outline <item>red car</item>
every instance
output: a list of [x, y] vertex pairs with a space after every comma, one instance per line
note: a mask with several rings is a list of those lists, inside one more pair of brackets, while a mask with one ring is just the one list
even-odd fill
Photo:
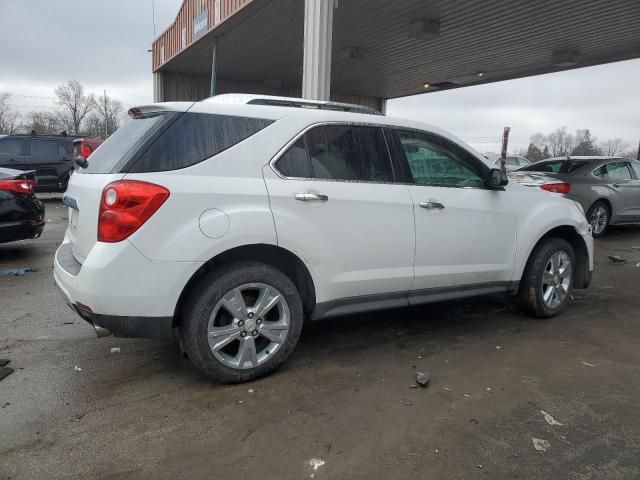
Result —
[[93, 152], [103, 141], [102, 139], [88, 137], [73, 139], [74, 153], [74, 158], [81, 156], [88, 159]]

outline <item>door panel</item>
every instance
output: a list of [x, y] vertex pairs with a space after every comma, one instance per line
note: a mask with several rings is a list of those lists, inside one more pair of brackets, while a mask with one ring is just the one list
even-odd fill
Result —
[[[406, 186], [402, 185], [313, 180], [281, 179], [267, 166], [264, 174], [274, 218], [279, 245], [295, 253], [306, 262], [314, 277], [318, 302], [379, 293], [408, 292], [413, 276], [414, 234], [411, 198]], [[327, 196], [327, 201], [317, 198], [306, 201], [294, 198], [299, 194]]]
[[[495, 282], [508, 282], [511, 278], [515, 253], [515, 215], [508, 211], [505, 192], [471, 188], [456, 188], [429, 186], [411, 186], [410, 190], [414, 205], [416, 232], [415, 278], [412, 289], [416, 290]], [[424, 208], [424, 203], [439, 204], [443, 208]]]
[[388, 146], [382, 129], [376, 127], [345, 125], [324, 125], [310, 129], [283, 153], [274, 164], [279, 174], [270, 166], [265, 167], [264, 176], [269, 194], [279, 245], [297, 254], [308, 265], [315, 280], [317, 303], [335, 300], [382, 293], [398, 293], [405, 301], [413, 276], [413, 264], [415, 241], [412, 201], [407, 186], [393, 183], [394, 174]]
[[639, 199], [640, 195], [640, 182], [636, 181], [632, 176], [629, 163], [622, 161], [606, 163], [606, 176], [609, 186], [615, 193], [612, 199], [614, 208], [614, 216], [616, 216], [618, 221], [632, 221], [637, 213], [640, 203]]
[[510, 211], [506, 192], [489, 190], [484, 187], [489, 168], [461, 147], [445, 139], [423, 132], [397, 130], [396, 135], [396, 151], [404, 165], [414, 208], [416, 237], [415, 274], [412, 291], [439, 288], [504, 282], [505, 287], [511, 278], [515, 257], [516, 223], [515, 214]]

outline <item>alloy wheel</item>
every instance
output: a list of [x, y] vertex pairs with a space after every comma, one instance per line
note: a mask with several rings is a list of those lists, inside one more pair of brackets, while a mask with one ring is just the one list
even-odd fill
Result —
[[590, 223], [592, 227], [592, 231], [595, 235], [599, 235], [606, 229], [608, 222], [608, 218], [609, 214], [607, 208], [601, 205], [598, 205], [591, 214]]
[[565, 251], [561, 250], [551, 255], [545, 268], [542, 278], [542, 284], [543, 300], [546, 306], [551, 309], [556, 309], [564, 303], [569, 293], [572, 282], [573, 273], [571, 259]]
[[223, 364], [231, 368], [244, 370], [254, 368], [272, 358], [280, 348], [288, 335], [290, 323], [290, 310], [283, 294], [272, 286], [262, 283], [251, 283], [235, 287], [224, 295], [216, 304], [210, 316], [207, 329], [209, 346], [215, 357]]

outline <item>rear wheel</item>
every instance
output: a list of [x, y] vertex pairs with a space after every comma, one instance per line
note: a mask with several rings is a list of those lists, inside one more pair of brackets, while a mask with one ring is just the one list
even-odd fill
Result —
[[573, 248], [566, 240], [555, 238], [547, 238], [538, 245], [530, 257], [521, 282], [520, 291], [520, 299], [524, 309], [528, 314], [540, 318], [551, 318], [561, 312], [569, 300], [573, 286], [575, 258]]
[[604, 235], [608, 227], [611, 217], [611, 212], [607, 203], [603, 201], [597, 201], [592, 205], [587, 214], [587, 218], [592, 228], [592, 234], [595, 239]]
[[301, 298], [294, 284], [284, 273], [268, 265], [255, 262], [236, 262], [212, 271], [201, 280], [188, 297], [183, 321], [180, 327], [184, 349], [190, 359], [200, 371], [213, 380], [225, 383], [233, 383], [249, 381], [268, 375], [281, 365], [289, 356], [299, 340], [303, 323], [303, 311]]

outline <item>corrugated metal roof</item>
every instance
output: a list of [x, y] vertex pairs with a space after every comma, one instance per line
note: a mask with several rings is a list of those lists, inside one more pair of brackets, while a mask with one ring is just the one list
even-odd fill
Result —
[[[553, 64], [553, 54], [560, 51], [575, 52], [578, 67], [640, 57], [640, 0], [533, 0], [529, 1], [497, 0], [341, 0], [334, 16], [332, 91], [344, 94], [389, 98], [425, 92], [424, 83], [452, 82], [463, 86], [562, 70]], [[300, 88], [302, 74], [303, 0], [254, 0], [234, 14], [220, 26], [218, 74], [224, 79], [261, 83], [268, 79], [279, 79], [286, 88]], [[160, 69], [208, 77], [210, 71], [212, 37], [217, 31], [209, 34], [163, 65]], [[434, 19], [440, 22], [440, 34], [433, 38], [418, 39], [408, 36], [409, 23], [419, 19]], [[357, 57], [341, 59], [339, 53], [346, 48], [357, 48]]]

